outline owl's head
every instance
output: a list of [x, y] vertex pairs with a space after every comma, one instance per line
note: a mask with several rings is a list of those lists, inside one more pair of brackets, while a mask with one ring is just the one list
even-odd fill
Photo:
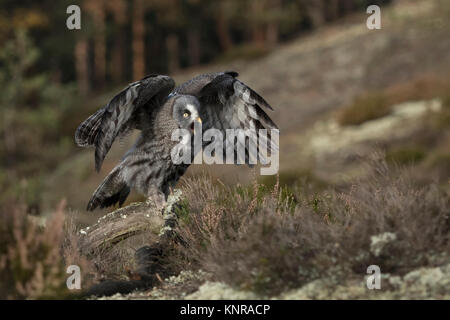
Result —
[[201, 125], [202, 121], [199, 115], [200, 104], [197, 98], [193, 96], [186, 95], [182, 95], [175, 98], [173, 109], [173, 117], [178, 123], [180, 128], [187, 129], [193, 133], [197, 123]]

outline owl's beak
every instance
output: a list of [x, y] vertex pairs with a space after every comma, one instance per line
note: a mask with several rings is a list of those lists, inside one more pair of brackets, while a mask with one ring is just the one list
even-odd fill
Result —
[[[202, 122], [202, 121], [200, 117], [196, 117], [198, 118], [195, 118], [194, 122], [196, 122], [200, 124], [201, 126]], [[193, 122], [192, 125], [191, 129], [192, 129], [194, 133], [195, 135], [195, 125]]]

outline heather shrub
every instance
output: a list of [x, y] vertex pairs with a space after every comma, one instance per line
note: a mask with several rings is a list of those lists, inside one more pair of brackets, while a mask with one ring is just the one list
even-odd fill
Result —
[[66, 272], [67, 265], [76, 264], [81, 268], [82, 285], [88, 285], [88, 279], [87, 275], [90, 267], [88, 261], [81, 257], [78, 253], [77, 245], [78, 241], [73, 225], [65, 219], [64, 204], [62, 203], [50, 219], [42, 227], [36, 219], [27, 215], [24, 205], [19, 204], [3, 206], [0, 212], [0, 299], [36, 299], [69, 298], [71, 293], [66, 287], [66, 279], [70, 276]]
[[367, 162], [369, 175], [355, 182], [350, 188], [341, 191], [331, 190], [312, 195], [295, 194], [296, 191], [286, 191], [277, 184], [270, 191], [255, 183], [252, 188], [232, 187], [216, 184], [210, 179], [187, 180], [183, 188], [186, 199], [183, 205], [185, 212], [189, 212], [180, 224], [180, 235], [188, 245], [178, 247], [178, 263], [212, 272], [214, 278], [243, 289], [255, 290], [264, 294], [275, 294], [290, 288], [295, 288], [318, 278], [328, 277], [337, 282], [354, 277], [364, 279], [367, 267], [373, 264], [379, 265], [383, 273], [403, 274], [417, 267], [436, 265], [448, 261], [450, 249], [449, 195], [433, 184], [422, 186], [415, 182], [408, 170], [388, 166], [383, 156], [377, 155]]

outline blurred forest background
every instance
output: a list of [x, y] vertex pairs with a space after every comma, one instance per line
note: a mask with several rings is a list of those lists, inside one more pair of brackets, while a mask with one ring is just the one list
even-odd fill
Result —
[[[276, 188], [273, 211], [277, 213], [280, 199], [289, 199], [300, 208], [305, 205], [312, 218], [318, 211], [326, 214], [315, 224], [304, 224], [305, 213], [297, 216], [304, 233], [292, 233], [309, 239], [285, 239], [287, 244], [298, 241], [305, 250], [305, 256], [298, 256], [298, 247], [287, 257], [265, 233], [251, 232], [243, 243], [273, 245], [256, 252], [255, 261], [269, 261], [270, 276], [289, 270], [298, 271], [298, 266], [316, 250], [330, 256], [324, 248], [348, 241], [348, 251], [358, 257], [362, 247], [367, 251], [373, 234], [399, 231], [400, 246], [387, 255], [394, 271], [409, 270], [406, 266], [439, 265], [433, 260], [420, 260], [430, 252], [448, 253], [448, 198], [450, 184], [450, 0], [160, 0], [22, 1], [0, 0], [0, 297], [25, 297], [42, 296], [48, 279], [58, 279], [57, 287], [66, 274], [53, 261], [61, 261], [60, 243], [70, 255], [79, 252], [66, 238], [76, 233], [62, 232], [62, 219], [52, 220], [46, 229], [36, 229], [34, 221], [44, 224], [50, 213], [73, 218], [76, 228], [89, 226], [107, 211], [86, 214], [85, 207], [93, 191], [133, 142], [135, 135], [115, 144], [109, 153], [99, 174], [95, 173], [92, 149], [82, 150], [76, 147], [73, 138], [76, 127], [93, 112], [104, 105], [128, 83], [151, 73], [170, 74], [179, 84], [200, 73], [230, 70], [239, 71], [241, 80], [260, 93], [275, 109], [271, 116], [280, 128], [280, 185], [292, 191]], [[204, 188], [212, 191], [199, 201], [202, 190], [186, 188], [191, 214], [201, 218], [211, 202], [241, 204], [225, 217], [236, 217], [256, 228], [261, 225], [245, 218], [245, 207], [255, 209], [251, 191], [246, 203], [240, 203], [241, 185], [249, 186], [255, 177], [262, 185], [273, 187], [277, 177], [258, 176], [259, 170], [233, 166], [202, 166], [189, 167], [187, 177], [205, 172], [215, 180]], [[348, 210], [356, 212], [356, 229], [349, 235], [346, 223], [335, 233], [330, 218], [335, 211], [347, 218]], [[369, 30], [366, 26], [368, 4], [381, 5], [382, 30]], [[68, 30], [66, 9], [72, 3], [81, 7], [81, 30]], [[229, 261], [246, 261], [251, 255], [227, 256], [220, 251], [219, 259], [213, 255], [202, 267], [216, 263], [219, 269], [227, 267]], [[371, 165], [364, 160], [379, 149], [388, 167]], [[285, 218], [291, 218], [288, 210], [279, 218], [279, 235], [282, 240], [286, 232]], [[127, 264], [135, 253], [126, 246], [119, 260]], [[230, 193], [213, 190], [219, 185], [233, 185], [237, 190]], [[123, 271], [122, 264], [115, 264], [118, 255], [114, 254], [110, 264], [107, 259], [102, 263]], [[235, 269], [220, 271], [226, 276], [237, 280]], [[72, 259], [64, 254], [64, 264], [73, 261], [82, 265], [79, 255]], [[132, 194], [127, 202], [142, 200], [142, 196]], [[245, 268], [240, 272], [245, 281], [251, 273]], [[241, 244], [224, 242], [224, 250]], [[277, 260], [289, 263], [271, 269]], [[343, 263], [350, 260], [344, 253], [339, 259]], [[313, 260], [308, 270], [322, 264]], [[383, 177], [382, 182], [374, 178], [374, 171]], [[285, 289], [286, 279], [282, 276], [280, 288]], [[360, 260], [353, 266], [360, 272]], [[407, 171], [389, 170], [398, 166]], [[199, 181], [196, 186], [201, 189], [205, 182]], [[374, 230], [361, 232], [367, 225]], [[33, 278], [42, 282], [38, 288]], [[260, 215], [272, 212], [261, 210]]]

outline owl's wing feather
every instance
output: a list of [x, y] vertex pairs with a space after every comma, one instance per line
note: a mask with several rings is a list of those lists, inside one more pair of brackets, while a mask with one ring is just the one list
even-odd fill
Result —
[[[260, 152], [263, 147], [269, 152], [277, 151], [278, 147], [271, 137], [269, 129], [279, 129], [273, 121], [262, 108], [273, 110], [269, 103], [256, 92], [245, 84], [237, 79], [238, 74], [234, 71], [215, 74], [214, 78], [199, 91], [196, 95], [198, 97], [202, 107], [203, 130], [214, 128], [221, 130], [225, 141], [224, 156], [226, 151], [227, 146], [232, 146], [236, 152], [239, 143], [245, 150], [245, 159], [241, 159], [240, 163], [244, 163], [249, 164], [249, 157], [251, 156], [264, 162], [266, 156]], [[254, 130], [256, 136], [253, 141], [258, 145], [256, 150], [250, 148], [249, 140], [239, 140], [235, 141], [233, 137], [226, 137], [226, 129], [242, 129], [242, 131]], [[267, 135], [261, 133], [259, 129], [267, 129]]]
[[173, 79], [167, 76], [159, 75], [150, 75], [139, 81], [132, 83], [119, 93], [104, 107], [100, 109], [81, 124], [76, 131], [75, 138], [76, 144], [83, 147], [90, 146], [95, 146], [95, 163], [96, 169], [98, 172], [107, 153], [111, 147], [116, 137], [126, 133], [133, 129], [141, 129], [142, 118], [147, 108], [161, 104], [173, 89], [175, 87], [175, 83]]

